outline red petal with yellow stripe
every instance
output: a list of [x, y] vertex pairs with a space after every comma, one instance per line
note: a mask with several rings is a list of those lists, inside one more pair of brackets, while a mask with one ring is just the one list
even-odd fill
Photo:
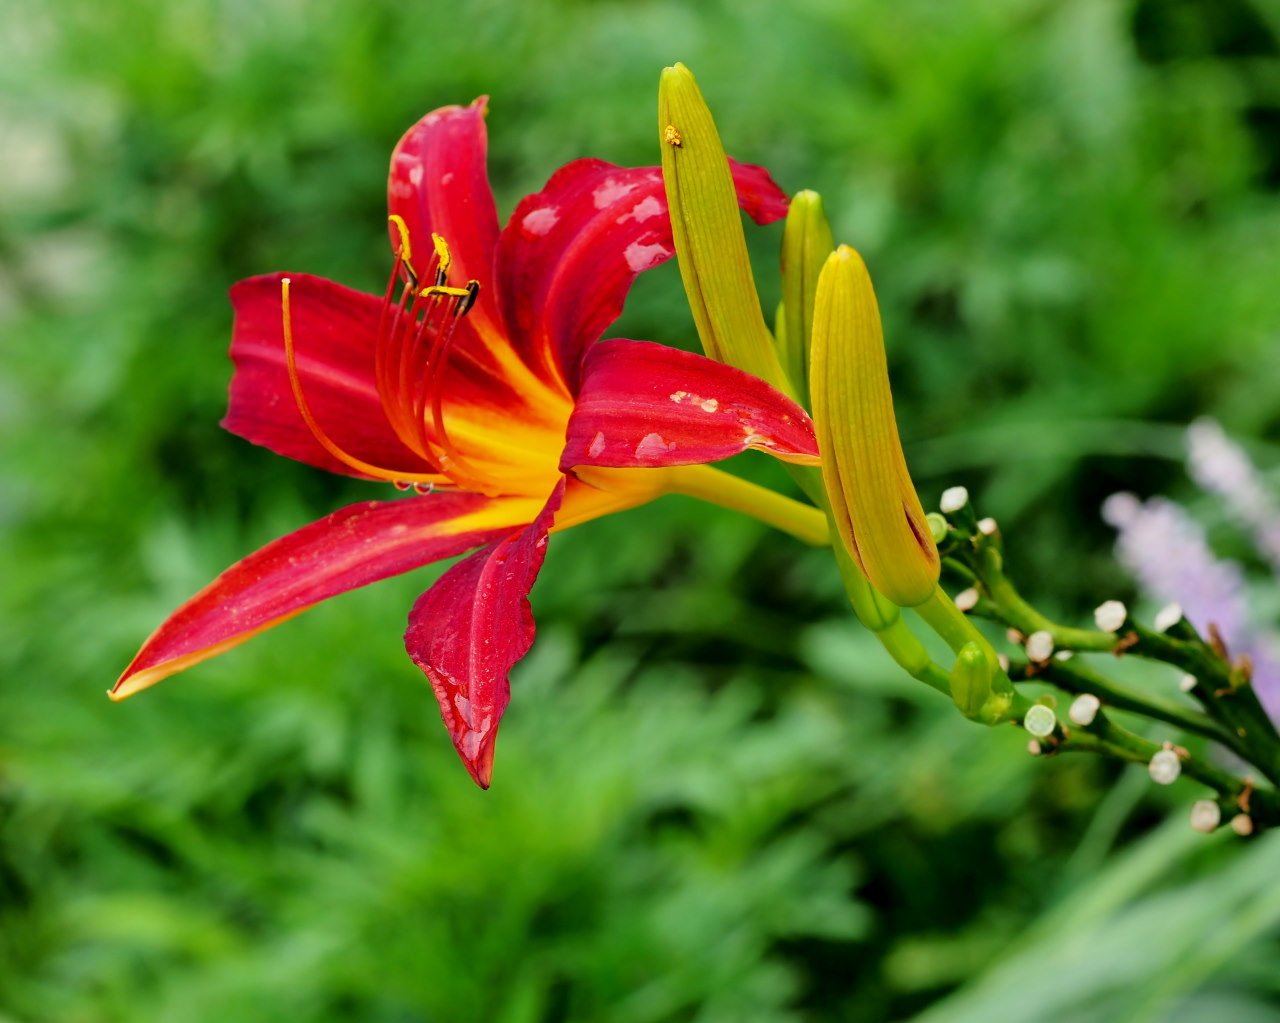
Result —
[[151, 636], [111, 690], [112, 697], [120, 700], [173, 674], [235, 646], [329, 597], [463, 552], [505, 535], [537, 514], [538, 503], [521, 499], [491, 500], [473, 494], [443, 493], [388, 502], [371, 501], [348, 506], [269, 544], [234, 565], [179, 608]]
[[697, 464], [724, 459], [750, 448], [761, 449], [783, 460], [803, 464], [818, 464], [819, 458], [812, 420], [797, 404], [761, 380], [731, 366], [697, 355], [642, 341], [612, 339], [595, 344], [585, 359], [583, 380], [568, 428], [561, 466], [646, 467]]

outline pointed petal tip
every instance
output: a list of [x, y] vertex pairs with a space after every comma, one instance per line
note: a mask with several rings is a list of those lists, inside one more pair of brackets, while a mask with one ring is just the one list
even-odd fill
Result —
[[[496, 730], [492, 730], [476, 743], [474, 733], [464, 738], [455, 736], [454, 744], [470, 776], [480, 788], [487, 791], [491, 786], [496, 736]], [[475, 749], [474, 755], [469, 755], [463, 750], [467, 745]]]
[[117, 681], [113, 687], [107, 691], [107, 696], [112, 702], [119, 703], [159, 682], [173, 672], [164, 670], [157, 670], [157, 668], [133, 672], [126, 671]]
[[469, 773], [479, 788], [485, 791], [489, 790], [491, 786], [492, 772], [492, 765], [485, 766], [468, 764], [467, 767]]

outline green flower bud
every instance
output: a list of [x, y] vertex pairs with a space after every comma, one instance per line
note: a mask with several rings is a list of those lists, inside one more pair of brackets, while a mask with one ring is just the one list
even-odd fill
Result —
[[992, 679], [995, 667], [989, 660], [987, 654], [979, 643], [975, 641], [966, 644], [958, 653], [950, 674], [951, 695], [958, 708], [967, 718], [979, 718], [992, 692]]
[[834, 248], [833, 235], [824, 212], [822, 199], [815, 191], [800, 191], [792, 200], [786, 220], [781, 254], [782, 304], [780, 311], [777, 347], [783, 368], [802, 404], [808, 406], [809, 357], [814, 304], [819, 273]]
[[681, 63], [663, 70], [659, 93], [659, 131], [663, 173], [680, 272], [705, 354], [758, 376], [786, 393], [791, 393], [759, 304], [729, 164], [711, 114], [690, 71]]

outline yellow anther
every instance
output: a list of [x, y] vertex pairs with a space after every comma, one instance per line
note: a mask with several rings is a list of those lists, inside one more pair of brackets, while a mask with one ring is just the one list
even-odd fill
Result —
[[400, 244], [396, 254], [407, 263], [411, 260], [411, 251], [409, 231], [405, 222], [400, 216], [393, 214], [388, 217], [388, 222], [395, 227], [399, 236]]
[[447, 274], [450, 267], [452, 258], [449, 247], [445, 239], [440, 235], [433, 232], [432, 239], [437, 257], [439, 262], [438, 277], [442, 278]]
[[418, 294], [422, 297], [427, 297], [431, 295], [440, 295], [456, 297], [467, 297], [472, 293], [466, 288], [459, 288], [448, 286], [441, 286], [434, 285], [423, 287]]
[[399, 239], [399, 245], [395, 253], [410, 277], [411, 283], [416, 284], [418, 276], [412, 265], [411, 256], [410, 234], [406, 223], [400, 216], [393, 214], [388, 216], [388, 222], [396, 229]]

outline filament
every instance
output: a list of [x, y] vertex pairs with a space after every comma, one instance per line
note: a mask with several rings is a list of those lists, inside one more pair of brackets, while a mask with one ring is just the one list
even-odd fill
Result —
[[394, 471], [368, 462], [349, 454], [330, 438], [315, 418], [306, 399], [297, 366], [291, 319], [290, 289], [291, 279], [285, 276], [281, 281], [282, 323], [287, 370], [296, 406], [308, 429], [325, 450], [336, 459], [349, 467], [366, 475], [396, 483], [402, 482], [432, 484], [449, 482], [448, 478], [438, 474], [407, 473]]

